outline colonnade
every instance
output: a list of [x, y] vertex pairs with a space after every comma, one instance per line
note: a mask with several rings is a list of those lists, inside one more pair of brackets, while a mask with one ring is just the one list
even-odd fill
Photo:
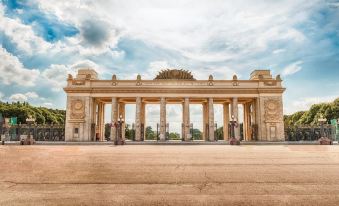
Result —
[[[202, 102], [203, 110], [203, 139], [206, 141], [216, 141], [214, 113], [214, 104], [220, 104], [220, 100], [216, 103], [214, 98], [207, 98]], [[229, 132], [230, 129], [229, 124], [232, 119], [229, 117], [234, 117], [234, 120], [239, 121], [239, 117], [238, 106], [239, 102], [237, 97], [233, 97], [222, 102], [223, 108], [223, 139], [226, 140], [230, 139]], [[253, 127], [256, 123], [256, 119], [255, 112], [256, 108], [254, 99], [250, 99], [249, 101], [241, 101], [244, 109], [243, 126], [243, 134], [244, 140], [253, 140]], [[145, 125], [145, 104], [142, 97], [136, 97], [135, 100], [136, 109], [135, 116], [135, 141], [143, 141], [144, 131], [142, 125]], [[182, 132], [182, 139], [186, 141], [191, 141], [192, 137], [190, 129], [190, 97], [186, 97], [181, 100], [183, 108], [182, 113], [183, 117]], [[166, 141], [166, 111], [167, 97], [160, 97], [159, 100], [160, 105], [159, 134], [159, 141]], [[112, 103], [111, 118], [113, 125], [117, 123], [120, 118], [125, 119], [125, 102], [119, 102], [119, 98], [113, 96], [111, 103]], [[116, 127], [113, 126], [111, 130], [111, 141], [117, 138]], [[235, 137], [240, 139], [240, 126], [238, 125], [235, 129]], [[122, 124], [122, 138], [125, 139], [125, 123]]]

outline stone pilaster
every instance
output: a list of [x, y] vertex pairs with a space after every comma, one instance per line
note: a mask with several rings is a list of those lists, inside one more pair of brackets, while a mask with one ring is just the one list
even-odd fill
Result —
[[238, 127], [235, 127], [235, 138], [239, 140], [240, 140], [240, 125], [238, 115], [238, 99], [237, 97], [233, 97], [232, 100], [232, 108], [231, 106], [232, 111], [231, 109], [232, 114], [236, 120], [238, 124]]
[[280, 96], [266, 96], [264, 97], [260, 97], [259, 101], [260, 103], [260, 125], [259, 123], [258, 128], [261, 132], [260, 136], [260, 140], [267, 141], [284, 141], [284, 131], [283, 112], [282, 97]]
[[215, 136], [214, 132], [215, 134], [214, 121], [214, 111], [213, 102], [213, 98], [209, 98], [208, 101], [208, 114], [209, 130], [209, 141], [215, 141]]
[[190, 131], [190, 121], [189, 104], [189, 98], [185, 97], [184, 99], [183, 110], [183, 114], [184, 130], [184, 137], [185, 141], [190, 141], [192, 139]]
[[92, 133], [93, 129], [92, 128], [93, 118], [92, 113], [93, 115], [93, 98], [89, 97], [77, 96], [67, 96], [67, 110], [66, 114], [65, 137], [65, 141], [91, 141]]
[[160, 136], [160, 141], [165, 141], [166, 139], [166, 99], [163, 97], [161, 97], [160, 100], [160, 133], [159, 138]]
[[136, 141], [140, 141], [141, 139], [141, 103], [142, 105], [141, 97], [137, 97], [136, 100], [136, 109], [135, 126], [135, 139]]
[[262, 129], [261, 112], [260, 99], [258, 96], [255, 100], [255, 122], [257, 129], [257, 140], [262, 140]]
[[116, 125], [118, 120], [118, 101], [116, 97], [112, 97], [112, 103], [111, 107], [112, 105], [111, 112], [111, 125], [112, 123], [111, 129], [111, 133], [110, 137], [111, 141], [115, 141], [117, 137], [117, 129]]
[[224, 140], [229, 140], [229, 132], [228, 134], [229, 128], [229, 105], [228, 103], [224, 103], [223, 106], [223, 134]]

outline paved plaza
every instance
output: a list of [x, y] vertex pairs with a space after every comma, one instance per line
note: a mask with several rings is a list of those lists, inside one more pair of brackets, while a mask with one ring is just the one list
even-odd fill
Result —
[[308, 205], [339, 205], [339, 146], [303, 145], [244, 145], [240, 146], [218, 145], [128, 145], [122, 146], [100, 145], [54, 145], [14, 146], [0, 146], [0, 205]]

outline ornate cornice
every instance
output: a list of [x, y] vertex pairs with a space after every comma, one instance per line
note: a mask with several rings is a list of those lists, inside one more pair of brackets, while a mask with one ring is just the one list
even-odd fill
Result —
[[65, 88], [64, 90], [68, 93], [145, 93], [173, 93], [178, 93], [207, 94], [248, 94], [271, 93], [277, 93], [279, 94], [284, 92], [285, 88], [264, 88], [260, 89], [256, 88], [210, 88], [212, 87], [206, 88], [147, 88], [143, 87], [137, 88], [126, 88], [128, 87], [122, 88], [104, 88], [106, 87], [98, 88], [80, 88]]

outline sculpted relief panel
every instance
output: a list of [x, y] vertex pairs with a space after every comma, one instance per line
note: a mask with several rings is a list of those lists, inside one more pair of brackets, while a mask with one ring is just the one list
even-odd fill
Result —
[[72, 100], [71, 103], [71, 119], [83, 119], [85, 116], [85, 106], [83, 101], [81, 100]]
[[265, 118], [266, 122], [273, 122], [282, 121], [282, 119], [281, 119], [283, 115], [282, 112], [282, 103], [280, 98], [268, 98], [270, 99], [266, 99], [264, 103], [265, 113]]

